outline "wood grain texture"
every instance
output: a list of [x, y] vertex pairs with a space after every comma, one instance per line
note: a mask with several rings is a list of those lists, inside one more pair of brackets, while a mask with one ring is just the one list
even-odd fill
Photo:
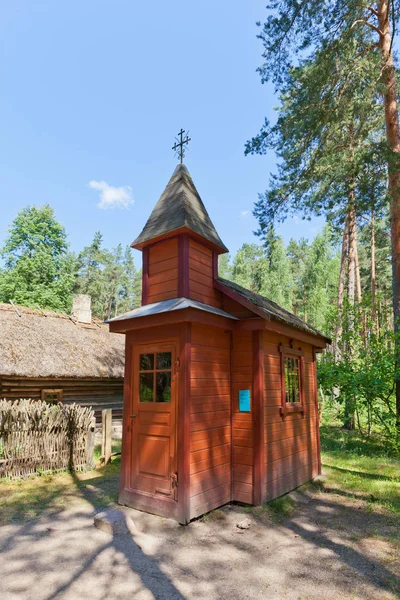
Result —
[[195, 300], [220, 308], [222, 307], [222, 294], [214, 288], [214, 258], [212, 250], [190, 238], [188, 253], [188, 285], [189, 297]]
[[147, 303], [157, 302], [178, 297], [178, 273], [179, 269], [178, 242], [178, 238], [172, 238], [150, 246], [144, 249], [148, 254], [148, 282]]
[[[253, 405], [254, 401], [253, 380], [254, 375], [253, 354], [253, 335], [251, 331], [235, 331], [232, 335], [232, 453], [232, 464], [233, 500], [251, 503], [253, 502], [253, 488], [254, 442]], [[239, 413], [238, 396], [241, 389], [250, 389], [251, 401], [251, 413]], [[246, 495], [243, 492], [243, 488], [237, 484], [246, 483], [247, 487]]]
[[211, 510], [230, 500], [231, 480], [231, 434], [230, 421], [231, 417], [230, 386], [229, 336], [224, 330], [192, 324], [191, 371], [190, 375], [191, 385], [190, 430], [190, 517], [194, 518], [206, 510]]
[[[314, 367], [314, 348], [302, 337], [298, 339], [283, 335], [278, 331], [264, 331], [264, 417], [266, 477], [265, 493], [268, 500], [274, 499], [307, 481], [317, 474], [319, 461], [319, 439], [316, 425], [317, 413], [315, 397], [316, 381], [316, 371]], [[290, 346], [300, 358], [303, 384], [301, 393], [305, 412], [289, 412], [290, 406], [283, 416], [280, 411], [286, 401], [284, 394], [282, 366], [284, 351], [290, 352]]]

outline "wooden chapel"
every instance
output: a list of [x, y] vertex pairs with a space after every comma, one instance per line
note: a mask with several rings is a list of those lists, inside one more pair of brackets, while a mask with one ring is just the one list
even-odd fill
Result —
[[329, 339], [297, 317], [266, 298], [218, 276], [218, 256], [228, 251], [218, 235], [186, 167], [179, 163], [143, 229], [131, 246], [143, 252], [142, 306], [109, 321], [110, 332], [125, 334], [126, 343], [121, 484], [119, 502], [124, 505], [178, 520], [182, 524], [231, 501], [257, 505], [286, 493], [321, 473], [316, 366], [316, 354], [324, 349]]

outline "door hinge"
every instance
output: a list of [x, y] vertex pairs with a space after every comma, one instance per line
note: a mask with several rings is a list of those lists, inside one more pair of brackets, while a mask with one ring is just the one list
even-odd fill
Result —
[[178, 474], [176, 473], [171, 473], [172, 486], [174, 487], [178, 487]]

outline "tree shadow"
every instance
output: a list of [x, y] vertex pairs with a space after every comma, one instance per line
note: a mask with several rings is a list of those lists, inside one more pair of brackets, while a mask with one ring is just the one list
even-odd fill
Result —
[[[109, 549], [113, 550], [124, 555], [129, 566], [132, 572], [138, 575], [144, 587], [153, 593], [155, 598], [169, 598], [172, 600], [184, 600], [184, 596], [177, 590], [168, 576], [162, 572], [156, 559], [146, 555], [135, 541], [133, 536], [129, 534], [116, 536], [104, 544], [89, 556], [74, 575], [65, 583], [58, 587], [46, 600], [54, 600], [69, 589], [76, 582], [80, 579], [102, 553]], [[98, 499], [95, 492], [82, 485], [76, 474], [72, 474], [77, 490], [82, 498], [88, 502], [92, 508], [91, 514], [94, 516], [98, 511]], [[107, 583], [104, 588], [104, 592], [103, 597], [105, 600], [111, 597], [112, 576], [110, 573]]]
[[[377, 514], [367, 515], [356, 508], [350, 508], [321, 498], [310, 497], [310, 504], [312, 515], [297, 512], [291, 517], [282, 518], [280, 524], [301, 538], [317, 547], [327, 549], [333, 552], [341, 562], [357, 572], [372, 585], [384, 591], [400, 593], [400, 578], [381, 563], [370, 558], [358, 550], [353, 548], [344, 542], [349, 538], [344, 537], [343, 543], [331, 540], [327, 533], [322, 531], [318, 523], [318, 518], [325, 514], [329, 517], [330, 528], [335, 531], [335, 527], [332, 521], [332, 513], [341, 510], [346, 513], [346, 519], [363, 534], [359, 537], [368, 537], [365, 528], [365, 518], [369, 519], [378, 531], [384, 531], [390, 521], [390, 526], [397, 526], [397, 519]], [[309, 529], [300, 522], [303, 517], [310, 520], [311, 524], [318, 526], [317, 530]], [[351, 494], [342, 493], [341, 495], [351, 496]], [[263, 522], [256, 514], [255, 518]], [[334, 494], [338, 490], [333, 490]]]
[[351, 469], [348, 469], [327, 464], [327, 465], [324, 464], [323, 466], [336, 471], [349, 474], [358, 476], [365, 479], [385, 481], [391, 481], [395, 483], [400, 482], [400, 477], [396, 477], [371, 473], [368, 473]]

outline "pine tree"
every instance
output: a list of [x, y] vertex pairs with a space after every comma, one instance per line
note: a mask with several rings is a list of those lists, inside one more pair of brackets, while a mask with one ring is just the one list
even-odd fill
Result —
[[[380, 112], [386, 136], [385, 156], [388, 173], [393, 275], [393, 303], [395, 338], [398, 345], [400, 320], [400, 132], [393, 46], [393, 37], [400, 19], [400, 0], [376, 0], [367, 4], [358, 0], [340, 1], [310, 0], [300, 3], [296, 0], [284, 0], [278, 4], [272, 1], [268, 6], [270, 13], [259, 36], [264, 44], [264, 63], [260, 69], [262, 81], [272, 79], [280, 90], [290, 85], [290, 79], [297, 69], [303, 69], [304, 65], [326, 61], [326, 67], [334, 60], [333, 68], [327, 69], [323, 78], [317, 81], [321, 109], [317, 124], [323, 125], [341, 110], [348, 108], [348, 90], [360, 89], [360, 94], [351, 94], [352, 100], [371, 100], [380, 96], [383, 102], [376, 101], [376, 106], [381, 106]], [[357, 261], [353, 232], [354, 216], [348, 224], [349, 256], [350, 269], [348, 276], [351, 285], [353, 278], [352, 267]], [[400, 436], [400, 347], [397, 351], [396, 388], [398, 427]], [[269, 133], [267, 125], [258, 137], [249, 144], [248, 150], [261, 151]], [[355, 182], [353, 177], [345, 179], [348, 184], [350, 211]], [[371, 74], [369, 87], [362, 90], [360, 84], [363, 80], [364, 71]], [[356, 166], [357, 162], [352, 154], [357, 149], [352, 142], [348, 147], [350, 151], [350, 167]], [[305, 136], [304, 143], [312, 152], [313, 148]], [[300, 85], [296, 91], [301, 98], [304, 87]], [[335, 99], [335, 113], [331, 112], [332, 100]], [[354, 132], [349, 128], [350, 142]], [[310, 153], [305, 155], [305, 162], [310, 159]], [[313, 112], [311, 103], [309, 123]], [[332, 122], [340, 123], [335, 117]], [[362, 113], [355, 112], [361, 117]]]

